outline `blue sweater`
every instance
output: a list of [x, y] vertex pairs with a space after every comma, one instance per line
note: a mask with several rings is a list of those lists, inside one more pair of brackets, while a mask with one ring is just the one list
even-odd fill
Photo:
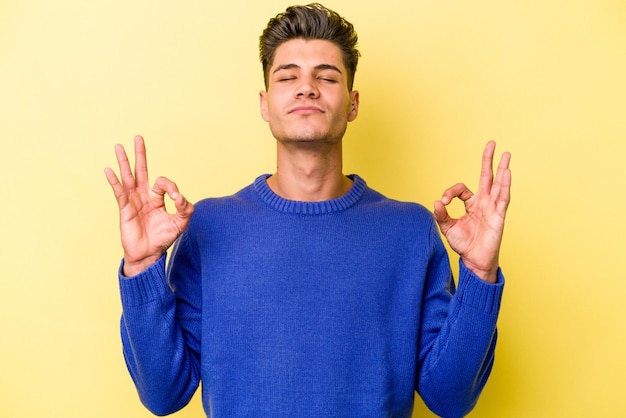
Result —
[[165, 256], [146, 271], [129, 279], [119, 274], [123, 309], [121, 332], [126, 363], [143, 403], [156, 415], [166, 415], [186, 406], [201, 381], [203, 406], [208, 417], [410, 417], [416, 390], [434, 413], [446, 417], [464, 416], [473, 408], [492, 368], [496, 336], [496, 323], [503, 287], [501, 272], [495, 285], [483, 282], [460, 263], [458, 291], [452, 277], [448, 257], [431, 214], [418, 204], [393, 201], [369, 188], [359, 176], [351, 176], [354, 184], [348, 194], [334, 200], [310, 203], [285, 200], [269, 190], [264, 176], [231, 197], [206, 199], [198, 203], [188, 230], [180, 237], [172, 251], [166, 273]]

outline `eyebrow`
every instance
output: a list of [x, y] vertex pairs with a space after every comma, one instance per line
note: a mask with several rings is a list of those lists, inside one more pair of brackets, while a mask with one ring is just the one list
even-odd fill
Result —
[[[338, 72], [339, 74], [343, 74], [341, 70], [337, 67], [333, 65], [329, 64], [320, 64], [314, 67], [314, 69], [318, 71], [321, 70], [332, 70]], [[279, 71], [284, 70], [294, 69], [298, 69], [302, 68], [299, 65], [295, 64], [284, 64], [279, 66], [272, 72], [273, 74]]]

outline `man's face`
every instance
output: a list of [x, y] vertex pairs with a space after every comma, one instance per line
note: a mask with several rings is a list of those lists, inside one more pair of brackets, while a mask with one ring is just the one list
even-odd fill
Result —
[[294, 39], [281, 44], [276, 50], [274, 60], [269, 71], [268, 90], [260, 92], [261, 113], [264, 120], [269, 123], [273, 135], [279, 142], [321, 143], [334, 144], [339, 142], [345, 132], [348, 122], [356, 118], [358, 111], [358, 91], [348, 91], [347, 82], [347, 71], [343, 62], [341, 50], [331, 41]]

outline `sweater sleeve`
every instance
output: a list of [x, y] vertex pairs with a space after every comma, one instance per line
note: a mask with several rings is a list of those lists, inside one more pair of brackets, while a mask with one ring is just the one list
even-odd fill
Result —
[[[474, 407], [492, 369], [497, 335], [496, 324], [503, 292], [504, 278], [500, 269], [496, 284], [489, 284], [476, 276], [459, 260], [459, 273], [458, 290], [456, 289], [449, 268], [449, 264], [442, 241], [437, 233], [434, 255], [429, 268], [425, 294], [427, 298], [422, 309], [426, 333], [420, 345], [420, 356], [417, 389], [427, 406], [434, 412], [443, 417], [462, 417], [469, 413]], [[443, 302], [447, 297], [449, 301], [444, 308]]]
[[[157, 415], [167, 415], [184, 407], [191, 399], [199, 384], [200, 378], [199, 354], [200, 292], [194, 297], [189, 297], [193, 282], [193, 275], [178, 288], [171, 285], [171, 268], [165, 271], [165, 255], [151, 267], [136, 276], [130, 277], [123, 276], [121, 267], [118, 273], [123, 312], [121, 320], [121, 336], [125, 360], [142, 402], [150, 411]], [[184, 234], [176, 244], [172, 252], [172, 259], [180, 259], [182, 265], [191, 258]], [[182, 268], [187, 273], [193, 272], [193, 267], [187, 265]]]

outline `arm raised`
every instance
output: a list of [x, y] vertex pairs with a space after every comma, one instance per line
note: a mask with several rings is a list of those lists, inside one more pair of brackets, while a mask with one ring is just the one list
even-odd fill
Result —
[[[510, 199], [511, 175], [509, 167], [511, 155], [507, 152], [502, 154], [494, 180], [493, 161], [496, 143], [490, 140], [486, 145], [482, 158], [482, 165], [478, 191], [475, 195], [463, 183], [459, 183], [447, 189], [440, 200], [436, 201], [434, 205], [434, 215], [442, 233], [446, 238], [452, 249], [460, 255], [463, 262], [469, 269], [482, 279], [493, 284], [497, 278], [499, 252], [503, 234], [505, 218]], [[465, 205], [465, 214], [457, 219], [451, 218], [446, 208], [454, 198], [459, 198]]]
[[[129, 160], [122, 145], [116, 145], [115, 150], [120, 172], [119, 180], [112, 168], [105, 168], [106, 178], [111, 186], [119, 207], [121, 239], [124, 252], [124, 275], [133, 276], [143, 271], [161, 257], [187, 227], [194, 208], [179, 191], [175, 183], [164, 177], [158, 177], [153, 186], [149, 186], [145, 143], [141, 136], [136, 136], [134, 141], [135, 157], [134, 174], [131, 169]], [[168, 213], [165, 206], [165, 194], [174, 202], [176, 212], [172, 214]]]

